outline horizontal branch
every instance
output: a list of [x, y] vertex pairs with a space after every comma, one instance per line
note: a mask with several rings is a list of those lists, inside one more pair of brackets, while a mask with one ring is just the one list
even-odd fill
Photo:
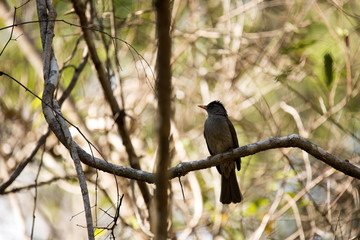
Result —
[[77, 146], [78, 153], [81, 161], [82, 162], [87, 165], [102, 171], [118, 176], [150, 183], [154, 183], [155, 181], [155, 174], [140, 170], [129, 167], [126, 167], [114, 164], [95, 157], [89, 154], [85, 151], [79, 146]]
[[[297, 147], [305, 151], [314, 157], [322, 161], [326, 164], [349, 176], [360, 179], [360, 168], [352, 164], [345, 160], [342, 160], [332, 155], [316, 145], [296, 134], [283, 137], [271, 138], [251, 144], [240, 147], [228, 152], [216, 155], [208, 158], [190, 162], [184, 162], [177, 165], [169, 170], [169, 177], [170, 179], [186, 175], [189, 172], [208, 168], [214, 166], [219, 165], [221, 162], [228, 161], [235, 158], [249, 156], [267, 150], [281, 148]], [[97, 158], [94, 158], [79, 147], [77, 147], [82, 162], [90, 166], [115, 175], [154, 184], [155, 180], [155, 174], [131, 168], [121, 166], [107, 162]]]
[[191, 171], [203, 169], [217, 165], [227, 160], [240, 157], [244, 157], [258, 153], [267, 150], [279, 148], [283, 148], [296, 147], [301, 149], [330, 166], [346, 174], [355, 178], [360, 179], [360, 168], [352, 164], [345, 160], [342, 160], [330, 154], [320, 147], [296, 134], [294, 134], [283, 137], [272, 138], [243, 146], [228, 152], [216, 155], [207, 159], [202, 159], [197, 161], [181, 163], [170, 169], [170, 179], [179, 176], [183, 176]]

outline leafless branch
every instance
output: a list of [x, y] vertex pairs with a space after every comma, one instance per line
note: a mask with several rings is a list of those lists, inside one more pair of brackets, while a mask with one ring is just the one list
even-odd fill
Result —
[[55, 89], [58, 83], [59, 75], [59, 68], [52, 49], [52, 44], [54, 33], [54, 25], [57, 14], [50, 0], [45, 1], [43, 0], [38, 0], [37, 2], [39, 19], [42, 18], [51, 20], [40, 25], [40, 30], [44, 54], [43, 61], [43, 70], [45, 86], [43, 94], [43, 99], [42, 104], [44, 116], [48, 123], [50, 128], [55, 134], [59, 133], [63, 135], [65, 140], [66, 140], [64, 144], [70, 151], [71, 156], [74, 161], [75, 168], [77, 172], [83, 199], [84, 206], [87, 225], [88, 239], [95, 239], [94, 234], [89, 196], [86, 181], [79, 158], [75, 143], [73, 140], [68, 127], [61, 113], [60, 107], [54, 96]]
[[[128, 156], [131, 168], [140, 169], [139, 159], [135, 152], [132, 142], [125, 124], [125, 114], [124, 110], [121, 110], [116, 99], [113, 94], [107, 74], [103, 65], [97, 53], [96, 47], [93, 38], [92, 31], [88, 28], [89, 24], [85, 14], [85, 5], [81, 1], [77, 0], [72, 0], [73, 5], [76, 12], [79, 18], [84, 36], [85, 41], [88, 47], [90, 56], [94, 65], [106, 99], [111, 109], [120, 134]], [[148, 209], [150, 209], [150, 193], [148, 187], [142, 182], [138, 182], [139, 187], [143, 196], [144, 200], [147, 205]]]
[[[305, 151], [314, 157], [320, 160], [326, 164], [349, 176], [360, 179], [360, 168], [345, 160], [340, 159], [335, 156], [330, 154], [320, 147], [296, 134], [282, 137], [272, 138], [246, 145], [228, 152], [216, 155], [212, 157], [190, 162], [183, 162], [170, 169], [168, 174], [169, 180], [181, 176], [185, 176], [188, 172], [204, 169], [218, 165], [224, 161], [228, 161], [235, 158], [249, 156], [267, 150], [279, 148], [299, 148]], [[119, 176], [150, 183], [155, 183], [155, 174], [131, 168], [121, 166], [107, 162], [97, 158], [94, 158], [78, 146], [77, 147], [80, 158], [83, 163], [109, 173]]]
[[36, 145], [36, 146], [32, 152], [24, 161], [19, 164], [15, 170], [11, 175], [9, 179], [0, 186], [0, 194], [3, 194], [7, 187], [9, 187], [20, 174], [24, 169], [27, 165], [33, 158], [38, 151], [41, 146], [43, 145], [50, 133], [50, 130], [48, 130], [38, 141]]
[[46, 144], [44, 143], [43, 151], [41, 155], [40, 163], [38, 169], [35, 180], [35, 190], [34, 199], [33, 214], [33, 218], [31, 230], [31, 234], [30, 235], [31, 239], [35, 239], [33, 238], [34, 234], [34, 231], [36, 215], [37, 200], [38, 192], [38, 181], [39, 177], [43, 162], [43, 159], [46, 147]]
[[255, 154], [264, 151], [272, 149], [281, 148], [297, 147], [305, 151], [314, 157], [322, 161], [326, 164], [346, 174], [355, 178], [360, 179], [360, 168], [345, 160], [342, 160], [330, 154], [320, 147], [296, 134], [293, 134], [288, 136], [282, 137], [272, 138], [243, 146], [226, 153], [216, 155], [210, 158], [191, 162], [181, 163], [170, 169], [170, 178], [183, 175], [191, 171], [202, 169], [217, 165], [224, 161], [228, 160], [232, 158], [243, 157]]
[[[14, 181], [17, 178], [27, 165], [33, 158], [36, 154], [41, 146], [43, 145], [47, 138], [50, 134], [50, 129], [48, 129], [48, 130], [45, 134], [41, 136], [37, 143], [37, 144], [31, 154], [21, 163], [18, 166], [7, 181], [0, 185], [0, 194], [3, 194], [5, 191]], [[80, 74], [84, 68], [87, 62], [88, 57], [88, 53], [84, 53], [84, 56], [78, 67], [76, 68], [71, 81], [59, 100], [60, 107], [67, 97], [68, 97], [75, 86], [79, 78]], [[30, 93], [41, 101], [43, 100], [39, 97], [32, 91], [22, 84], [17, 80], [9, 75], [5, 73], [0, 72], [0, 75], [4, 74], [5, 75], [13, 80], [23, 87], [25, 90], [30, 92]]]
[[171, 22], [170, 9], [170, 4], [168, 0], [155, 0], [156, 16], [156, 20], [158, 43], [157, 66], [157, 82], [158, 104], [158, 140], [158, 153], [156, 179], [155, 205], [156, 209], [155, 224], [156, 224], [155, 235], [155, 239], [162, 240], [167, 239], [169, 202], [168, 204], [168, 168], [171, 162], [169, 151], [171, 104], [171, 69], [170, 65], [171, 53], [170, 22]]
[[31, 184], [24, 186], [11, 189], [6, 191], [2, 193], [1, 194], [1, 195], [5, 195], [7, 194], [20, 192], [25, 190], [29, 190], [35, 188], [35, 187], [39, 187], [47, 185], [49, 185], [54, 182], [56, 182], [60, 180], [64, 180], [66, 181], [71, 180], [73, 181], [77, 179], [77, 177], [75, 176], [66, 176], [64, 177], [55, 177], [49, 180], [44, 181], [36, 183], [37, 184]]
[[13, 27], [11, 29], [10, 35], [8, 40], [5, 44], [3, 48], [0, 53], [0, 57], [2, 55], [7, 46], [10, 42], [12, 39], [13, 34], [14, 30], [14, 26], [16, 17], [16, 12], [17, 8], [15, 7], [13, 18]]

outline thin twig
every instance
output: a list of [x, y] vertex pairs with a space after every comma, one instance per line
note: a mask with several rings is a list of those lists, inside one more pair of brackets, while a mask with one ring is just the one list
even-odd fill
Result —
[[15, 170], [11, 175], [9, 179], [0, 186], [0, 194], [4, 194], [5, 190], [11, 185], [24, 169], [27, 165], [34, 157], [38, 151], [40, 147], [44, 144], [47, 138], [50, 134], [50, 130], [48, 128], [48, 131], [43, 135], [41, 137], [38, 141], [34, 149], [30, 155], [22, 162], [19, 164]]
[[78, 178], [75, 176], [67, 176], [63, 177], [55, 177], [49, 180], [43, 181], [36, 184], [32, 184], [20, 187], [14, 188], [10, 190], [3, 192], [2, 195], [7, 195], [7, 194], [20, 192], [24, 190], [28, 190], [32, 189], [36, 187], [39, 187], [49, 185], [54, 182], [56, 182], [62, 180], [68, 181], [69, 180], [75, 180]]
[[38, 180], [42, 166], [43, 162], [43, 159], [45, 151], [46, 144], [44, 142], [43, 149], [44, 147], [40, 160], [40, 162], [37, 173], [35, 180], [35, 188], [34, 201], [33, 214], [33, 218], [31, 230], [31, 239], [33, 239], [34, 233], [35, 222], [36, 214], [35, 216], [37, 203], [38, 185], [37, 187]]
[[[8, 77], [17, 83], [27, 91], [31, 93], [31, 94], [42, 102], [42, 104], [44, 104], [48, 107], [56, 114], [56, 112], [50, 104], [45, 101], [28, 88], [21, 83], [21, 82], [14, 78], [10, 75], [4, 72], [0, 71], [0, 76], [4, 75]], [[60, 117], [70, 125], [76, 129], [79, 133], [88, 143], [88, 144], [98, 152], [105, 161], [106, 159], [105, 157], [98, 148], [90, 141], [78, 127], [62, 115], [58, 115], [55, 117]], [[68, 86], [72, 88], [75, 86], [75, 79], [73, 78], [70, 84], [72, 85]], [[65, 99], [64, 97], [61, 97], [59, 101], [59, 104], [62, 104]], [[66, 90], [66, 94], [68, 94], [71, 92], [67, 91]], [[77, 74], [79, 73], [78, 71]]]
[[[97, 75], [102, 87], [104, 94], [105, 98], [111, 109], [113, 116], [118, 128], [119, 134], [121, 135], [122, 141], [128, 155], [129, 161], [131, 167], [140, 170], [141, 168], [139, 161], [139, 157], [137, 156], [126, 126], [125, 117], [126, 115], [124, 111], [120, 108], [111, 88], [111, 86], [108, 79], [108, 75], [104, 67], [102, 62], [99, 57], [97, 51], [93, 37], [92, 32], [89, 27], [89, 23], [86, 17], [85, 10], [85, 5], [80, 1], [76, 0], [72, 0], [75, 11], [79, 18], [85, 41], [88, 47], [90, 56], [96, 70]], [[147, 186], [143, 182], [138, 182], [139, 187], [147, 207], [150, 212], [150, 203], [151, 199], [150, 192]], [[107, 35], [111, 37], [112, 35], [106, 34]]]

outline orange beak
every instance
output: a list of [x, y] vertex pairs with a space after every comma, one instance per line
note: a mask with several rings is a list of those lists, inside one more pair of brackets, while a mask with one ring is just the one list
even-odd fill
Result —
[[206, 110], [207, 108], [207, 106], [205, 105], [198, 105], [198, 107], [199, 107]]

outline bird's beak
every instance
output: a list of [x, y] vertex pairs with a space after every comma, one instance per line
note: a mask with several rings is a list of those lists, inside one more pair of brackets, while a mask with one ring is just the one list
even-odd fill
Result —
[[207, 108], [207, 106], [205, 105], [198, 105], [198, 107], [199, 107], [206, 110]]

